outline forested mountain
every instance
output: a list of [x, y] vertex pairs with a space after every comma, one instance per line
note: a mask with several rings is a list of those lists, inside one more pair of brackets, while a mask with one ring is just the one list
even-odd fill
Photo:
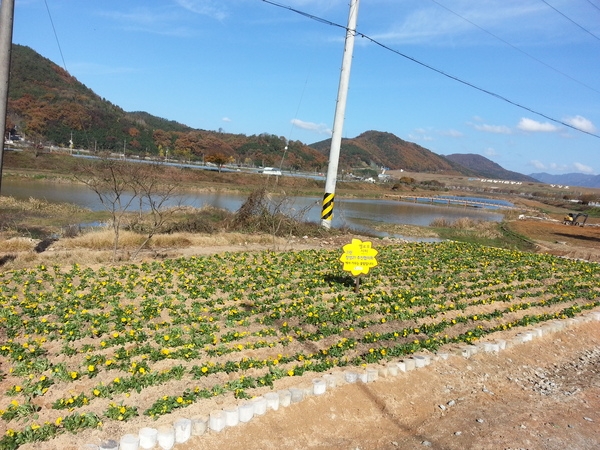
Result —
[[[32, 143], [68, 147], [72, 138], [74, 148], [153, 156], [208, 161], [218, 159], [245, 165], [282, 167], [287, 169], [325, 171], [329, 156], [331, 139], [307, 145], [299, 141], [286, 142], [286, 138], [266, 133], [250, 136], [197, 129], [143, 112], [127, 112], [99, 96], [57, 65], [28, 47], [12, 45], [7, 127]], [[455, 161], [438, 155], [414, 143], [404, 141], [389, 132], [368, 131], [355, 138], [343, 140], [340, 158], [340, 168], [348, 170], [359, 168], [387, 168], [421, 172], [488, 176], [481, 173], [482, 167], [464, 167]], [[501, 176], [501, 178], [518, 179], [514, 177]]]
[[516, 181], [524, 181], [528, 182], [537, 181], [532, 178], [516, 172], [506, 170], [496, 163], [478, 154], [453, 154], [445, 156], [447, 159], [469, 169], [483, 177], [496, 179]]
[[[461, 174], [475, 176], [476, 173], [465, 168], [434, 153], [429, 150], [414, 143], [405, 141], [390, 133], [374, 131], [368, 131], [352, 139], [342, 139], [340, 158], [340, 165], [348, 167], [373, 166], [384, 167], [395, 170], [401, 169], [409, 171], [434, 173]], [[331, 145], [331, 139], [327, 139], [310, 145], [327, 156]]]
[[289, 142], [287, 153], [285, 138], [267, 134], [248, 136], [193, 129], [188, 126], [142, 112], [126, 112], [119, 107], [100, 97], [57, 65], [28, 47], [12, 45], [7, 127], [33, 143], [69, 147], [71, 138], [75, 148], [145, 155], [177, 157], [194, 160], [218, 156], [234, 162], [261, 165], [279, 166], [285, 153], [284, 166], [299, 169], [322, 169], [328, 159], [322, 154], [298, 141]]

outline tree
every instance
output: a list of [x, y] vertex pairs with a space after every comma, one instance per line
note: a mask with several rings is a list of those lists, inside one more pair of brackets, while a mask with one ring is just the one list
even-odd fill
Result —
[[89, 188], [95, 192], [104, 208], [111, 214], [112, 221], [111, 226], [114, 234], [113, 245], [113, 260], [116, 261], [121, 227], [126, 214], [138, 195], [138, 184], [136, 180], [140, 180], [142, 164], [125, 163], [119, 160], [103, 159], [98, 162], [86, 162], [77, 167], [75, 177]]
[[168, 176], [164, 176], [164, 171], [162, 166], [155, 164], [151, 165], [144, 165], [142, 172], [143, 176], [132, 179], [134, 186], [140, 201], [140, 217], [146, 209], [150, 216], [150, 224], [144, 227], [146, 238], [133, 254], [131, 259], [135, 259], [141, 250], [145, 247], [155, 234], [161, 231], [164, 226], [173, 215], [181, 209], [181, 205], [178, 202], [175, 206], [167, 207], [170, 202], [178, 193], [180, 182], [180, 172], [175, 169], [169, 168]]
[[[158, 164], [125, 163], [121, 160], [103, 159], [98, 162], [87, 162], [79, 166], [76, 171], [76, 178], [96, 193], [105, 209], [111, 214], [112, 221], [111, 226], [114, 234], [113, 245], [113, 260], [117, 259], [120, 233], [127, 214], [133, 212], [135, 205], [139, 205], [139, 228], [147, 236], [131, 258], [135, 258], [156, 233], [160, 232], [169, 219], [180, 209], [180, 205], [168, 206], [177, 194], [180, 179], [178, 170], [173, 169], [165, 176], [164, 167]], [[150, 218], [149, 223], [143, 224], [143, 217], [147, 212]]]
[[221, 153], [216, 153], [205, 156], [205, 161], [217, 165], [219, 172], [221, 172], [223, 165], [230, 161], [230, 158], [225, 155]]

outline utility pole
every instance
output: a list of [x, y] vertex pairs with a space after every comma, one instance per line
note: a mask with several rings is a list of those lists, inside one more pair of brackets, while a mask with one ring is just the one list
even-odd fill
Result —
[[6, 121], [9, 83], [13, 28], [14, 14], [14, 0], [2, 0], [0, 7], [0, 129], [2, 132], [2, 139], [0, 145], [0, 194], [1, 196], [2, 176]]
[[329, 162], [327, 173], [321, 218], [321, 226], [327, 229], [331, 229], [331, 222], [333, 218], [333, 212], [335, 192], [343, 126], [349, 83], [357, 20], [359, 4], [359, 0], [351, 0], [348, 24], [346, 31], [345, 45], [342, 64], [332, 135]]

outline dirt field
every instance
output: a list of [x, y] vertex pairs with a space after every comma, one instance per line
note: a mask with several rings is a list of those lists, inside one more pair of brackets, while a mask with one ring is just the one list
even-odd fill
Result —
[[538, 244], [538, 251], [565, 257], [588, 260], [589, 261], [600, 261], [600, 221], [597, 219], [589, 219], [584, 227], [565, 225], [560, 222], [547, 220], [526, 219], [513, 221], [509, 223], [509, 228], [514, 231], [522, 235], [527, 236]]
[[421, 369], [367, 384], [347, 384], [318, 397], [310, 397], [302, 402], [255, 419], [251, 423], [194, 438], [181, 449], [237, 448], [252, 449], [412, 449], [421, 448], [444, 449], [596, 449], [600, 447], [600, 330], [597, 321], [581, 325], [516, 346], [497, 354], [478, 354], [468, 359], [454, 356]]
[[[421, 369], [394, 377], [381, 378], [375, 383], [344, 384], [318, 397], [310, 397], [301, 402], [254, 419], [249, 423], [217, 433], [211, 432], [176, 446], [175, 450], [220, 449], [411, 449], [426, 448], [450, 450], [457, 449], [600, 449], [600, 321], [572, 326], [565, 330], [508, 349], [498, 354], [480, 354], [468, 359], [456, 356]], [[600, 262], [600, 219], [589, 220], [586, 227], [568, 226], [548, 220], [527, 219], [510, 222], [510, 229], [535, 241], [540, 252]], [[340, 246], [351, 238], [345, 236], [328, 239], [298, 238], [293, 242], [280, 241], [263, 244], [226, 245], [211, 249], [192, 248], [173, 250], [179, 254], [198, 254], [217, 251], [259, 250], [266, 247], [282, 250]], [[75, 436], [62, 436], [49, 442], [21, 446], [27, 450], [80, 450], [85, 443], [99, 444], [103, 440], [121, 437], [115, 430], [105, 429], [84, 432]], [[165, 417], [161, 424], [142, 417], [130, 422], [128, 432], [135, 432], [144, 426], [155, 426], [195, 414], [192, 406], [175, 417]], [[284, 380], [295, 385], [278, 385], [277, 389], [310, 384], [315, 374]], [[509, 339], [511, 334], [493, 336]], [[227, 406], [215, 403], [215, 409]]]

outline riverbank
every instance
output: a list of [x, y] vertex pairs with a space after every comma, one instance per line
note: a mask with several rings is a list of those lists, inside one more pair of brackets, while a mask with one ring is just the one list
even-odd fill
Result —
[[[326, 231], [314, 224], [303, 225], [296, 221], [289, 222], [281, 216], [265, 216], [251, 227], [232, 227], [236, 213], [209, 208], [181, 208], [170, 214], [169, 223], [156, 232], [148, 242], [144, 243], [144, 225], [140, 224], [139, 213], [132, 212], [123, 216], [124, 224], [120, 237], [118, 255], [114, 250], [114, 236], [108, 226], [112, 219], [108, 211], [95, 211], [67, 204], [57, 204], [31, 198], [24, 202], [0, 196], [0, 261], [5, 269], [42, 263], [69, 264], [76, 262], [94, 264], [130, 260], [133, 255], [145, 258], [175, 257], [179, 254], [217, 252], [251, 248], [266, 248], [280, 250], [329, 247], [338, 237], [349, 241], [352, 237], [366, 233], [345, 228]], [[466, 219], [432, 221], [428, 227], [370, 221], [367, 227], [377, 232], [377, 236], [365, 236], [376, 240], [386, 236], [423, 240], [450, 239], [497, 247], [544, 252], [595, 261], [599, 259], [596, 248], [600, 247], [599, 219], [591, 214], [584, 228], [562, 225], [560, 221], [572, 205], [558, 200], [543, 203], [516, 192], [512, 195], [489, 191], [486, 196], [515, 204], [515, 209], [504, 212], [504, 222], [488, 223]], [[283, 196], [322, 196], [322, 181], [292, 177], [267, 177], [258, 174], [226, 173], [198, 170], [176, 170], [178, 187], [197, 192], [232, 192], [249, 196], [258, 191]], [[444, 195], [472, 195], [476, 181], [466, 178], [421, 174], [417, 184], [392, 183], [339, 183], [337, 198], [366, 198], [377, 199], [391, 195], [438, 196], [442, 185]], [[8, 153], [4, 177], [35, 182], [41, 180], [58, 184], [81, 183], [74, 174], [82, 162], [67, 155], [46, 154], [36, 158], [26, 152]], [[175, 175], [171, 167], [154, 173], [165, 181]], [[423, 190], [429, 179], [438, 179], [436, 190]], [[82, 228], [80, 224], [95, 224], [97, 228]], [[536, 219], [517, 220], [520, 214]], [[530, 190], [539, 186], [527, 186], [522, 189]], [[419, 178], [418, 174], [410, 174], [412, 179]]]

